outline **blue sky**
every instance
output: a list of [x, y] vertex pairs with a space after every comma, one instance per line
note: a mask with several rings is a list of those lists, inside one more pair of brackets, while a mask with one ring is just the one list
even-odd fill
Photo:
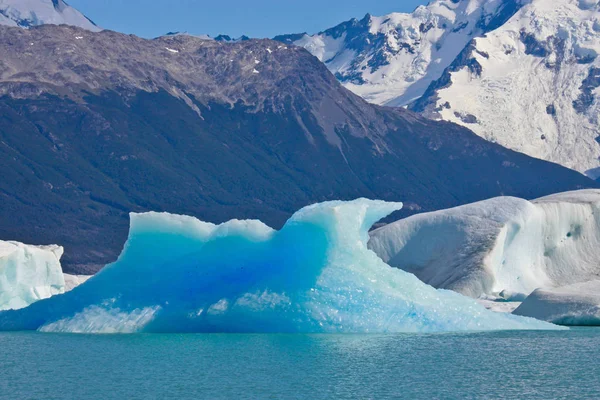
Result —
[[328, 28], [353, 17], [362, 18], [367, 12], [377, 16], [393, 12], [410, 12], [418, 5], [427, 3], [426, 0], [254, 0], [66, 0], [69, 4], [77, 8], [102, 27], [122, 32], [136, 34], [143, 37], [156, 37], [171, 31], [186, 31], [192, 34], [209, 34], [213, 36], [222, 33], [237, 37], [244, 34], [254, 37], [270, 37], [284, 33], [308, 32], [313, 33]]

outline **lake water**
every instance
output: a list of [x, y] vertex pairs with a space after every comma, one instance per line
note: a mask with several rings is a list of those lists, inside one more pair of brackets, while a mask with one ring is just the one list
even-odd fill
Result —
[[282, 399], [340, 399], [431, 398], [448, 399], [478, 398], [495, 399], [506, 398], [549, 399], [600, 398], [600, 329], [587, 328], [552, 332], [511, 332], [421, 335], [255, 335], [214, 334], [204, 335], [76, 335], [29, 333], [0, 333], [0, 398], [13, 399]]

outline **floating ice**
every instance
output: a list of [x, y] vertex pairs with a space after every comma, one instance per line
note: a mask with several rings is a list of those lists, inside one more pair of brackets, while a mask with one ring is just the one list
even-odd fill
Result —
[[0, 241], [0, 310], [17, 309], [25, 307], [34, 302], [64, 292], [65, 282], [60, 263], [60, 258], [63, 253], [63, 248], [59, 246], [32, 246], [17, 242]]
[[528, 316], [562, 325], [600, 326], [600, 281], [596, 280], [562, 287], [550, 289], [539, 289], [533, 292], [513, 313], [519, 315]]
[[80, 285], [89, 279], [92, 276], [82, 275], [78, 275], [64, 274], [65, 286], [63, 291], [67, 292], [71, 290]]
[[419, 281], [415, 276], [389, 266], [367, 248], [368, 230], [376, 221], [401, 208], [401, 204], [360, 199], [352, 202], [330, 202], [306, 207], [295, 214], [279, 232], [257, 221], [231, 221], [217, 226], [189, 217], [155, 213], [132, 214], [129, 238], [119, 260], [70, 292], [33, 304], [25, 310], [0, 312], [0, 329], [75, 332], [426, 332], [501, 329], [552, 329], [557, 327], [537, 320], [490, 312], [472, 300], [453, 292], [437, 290]]
[[507, 197], [501, 197], [452, 209], [417, 215], [388, 225], [373, 232], [369, 246], [388, 264], [413, 273], [426, 283], [438, 288], [450, 289], [472, 297], [500, 296], [506, 300], [521, 301], [534, 290], [541, 287], [556, 287], [597, 279], [600, 271], [600, 190], [583, 190], [553, 195], [530, 202], [522, 199]]

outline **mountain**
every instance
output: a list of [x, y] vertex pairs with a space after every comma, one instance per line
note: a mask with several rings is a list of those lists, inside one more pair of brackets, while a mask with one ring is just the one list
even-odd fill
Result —
[[304, 47], [323, 62], [346, 87], [373, 103], [401, 107], [422, 96], [430, 84], [441, 76], [444, 71], [456, 58], [471, 40], [500, 26], [522, 6], [519, 0], [439, 0], [417, 8], [412, 14], [394, 13], [380, 17], [367, 15], [361, 20], [353, 19], [315, 35], [299, 34], [277, 36], [276, 40]]
[[0, 25], [17, 26], [24, 28], [46, 24], [60, 25], [63, 24], [77, 26], [92, 31], [99, 31], [100, 29], [97, 25], [77, 10], [66, 3], [62, 0], [0, 0]]
[[250, 40], [227, 43], [179, 34], [150, 40], [108, 31], [94, 33], [75, 27], [45, 25], [28, 29], [0, 27], [0, 165], [4, 177], [0, 182], [0, 238], [32, 243], [57, 243], [66, 247], [63, 262], [66, 272], [92, 272], [117, 257], [128, 233], [128, 212], [152, 210], [191, 215], [218, 223], [231, 218], [258, 218], [278, 229], [295, 210], [318, 201], [367, 197], [406, 202], [406, 214], [454, 206], [503, 194], [531, 198], [563, 191], [600, 185], [574, 171], [517, 153], [482, 139], [457, 124], [431, 121], [406, 110], [373, 106], [344, 88], [321, 62], [304, 49], [268, 40]]
[[577, 0], [535, 0], [521, 8], [507, 23], [483, 37], [476, 38], [463, 53], [460, 60], [448, 69], [440, 80], [432, 85], [425, 97], [417, 102], [412, 108], [433, 118], [451, 121], [468, 127], [482, 137], [535, 157], [552, 161], [583, 172], [593, 178], [600, 178], [600, 104], [597, 90], [600, 84], [600, 7], [597, 1]]
[[465, 126], [486, 139], [535, 157], [555, 162], [587, 174], [593, 178], [600, 178], [600, 132], [598, 117], [597, 89], [600, 85], [600, 17], [598, 0], [435, 0], [409, 14], [394, 13], [381, 17], [366, 16], [363, 20], [351, 20], [316, 35], [283, 35], [275, 39], [305, 47], [326, 64], [344, 86], [373, 103], [407, 107], [432, 119], [451, 121]]

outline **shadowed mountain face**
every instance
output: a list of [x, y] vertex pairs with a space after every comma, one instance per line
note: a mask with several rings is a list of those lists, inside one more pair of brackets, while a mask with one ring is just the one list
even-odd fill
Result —
[[0, 27], [0, 159], [3, 177], [0, 181], [0, 238], [36, 243], [58, 243], [65, 246], [64, 267], [69, 272], [92, 272], [116, 258], [127, 235], [128, 212], [152, 210], [189, 214], [214, 223], [233, 218], [258, 218], [278, 228], [292, 212], [310, 203], [332, 199], [352, 199], [360, 196], [406, 202], [405, 214], [453, 206], [502, 194], [533, 198], [560, 191], [599, 186], [594, 181], [565, 168], [516, 153], [487, 142], [455, 124], [427, 121], [409, 112], [370, 105], [340, 86], [323, 64], [305, 50], [272, 41], [215, 42], [182, 35], [149, 40], [111, 32], [92, 33], [73, 27], [44, 26], [28, 30]]

